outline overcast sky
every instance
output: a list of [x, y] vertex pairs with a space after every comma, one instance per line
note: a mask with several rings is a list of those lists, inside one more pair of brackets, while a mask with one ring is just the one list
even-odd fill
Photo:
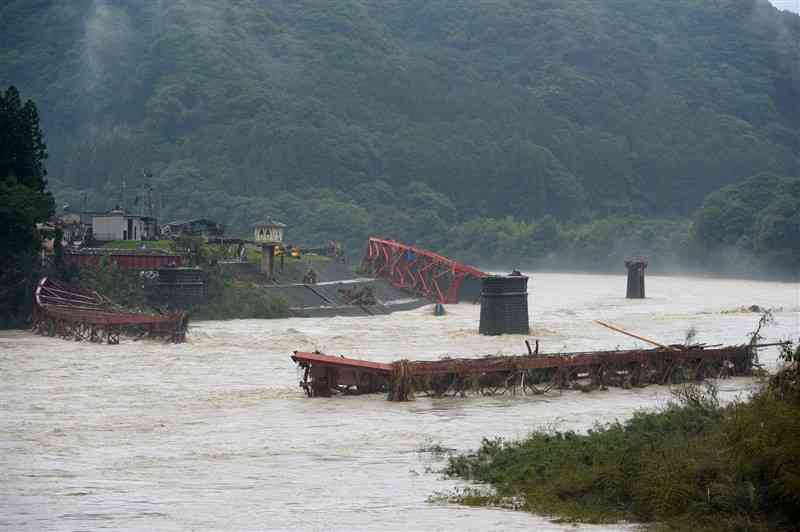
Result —
[[774, 5], [780, 9], [792, 11], [800, 14], [800, 0], [770, 0]]

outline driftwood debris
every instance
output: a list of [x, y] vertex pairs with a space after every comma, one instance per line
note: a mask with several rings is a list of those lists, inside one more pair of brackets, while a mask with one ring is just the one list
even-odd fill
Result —
[[345, 304], [364, 306], [372, 306], [378, 304], [371, 286], [362, 286], [364, 287], [344, 288], [340, 288], [339, 293], [341, 294]]
[[612, 330], [645, 342], [660, 348], [662, 349], [675, 350], [679, 350], [679, 348], [665, 345], [645, 337], [634, 334], [612, 325], [599, 320], [595, 320], [595, 323]]

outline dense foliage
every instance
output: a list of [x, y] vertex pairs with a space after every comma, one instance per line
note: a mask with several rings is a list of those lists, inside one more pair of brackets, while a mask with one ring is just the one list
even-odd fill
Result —
[[87, 290], [95, 291], [119, 305], [123, 305], [128, 309], [149, 312], [155, 311], [148, 303], [144, 282], [138, 271], [127, 270], [119, 267], [112, 261], [105, 256], [96, 266], [85, 265], [79, 269], [75, 267], [68, 268], [63, 277], [67, 282], [78, 285]]
[[459, 502], [478, 505], [511, 505], [519, 509], [579, 520], [604, 522], [622, 519], [657, 523], [659, 528], [670, 530], [794, 530], [800, 516], [800, 384], [798, 369], [800, 351], [787, 350], [784, 355], [787, 366], [750, 400], [720, 408], [715, 393], [703, 393], [692, 387], [682, 390], [681, 400], [656, 413], [638, 413], [629, 421], [596, 428], [586, 434], [537, 432], [521, 442], [486, 440], [476, 454], [451, 457], [447, 470], [448, 474], [489, 483], [497, 490], [492, 494], [471, 489], [452, 498]]
[[[288, 239], [316, 245], [336, 238], [355, 250], [371, 232], [459, 252], [475, 246], [465, 234], [494, 234], [510, 215], [522, 232], [562, 225], [561, 236], [576, 235], [561, 246], [590, 265], [592, 255], [580, 254], [580, 235], [603, 228], [576, 228], [597, 219], [663, 218], [691, 215], [708, 193], [762, 172], [800, 176], [800, 17], [774, 9], [767, 0], [500, 0], [488, 3], [463, 0], [359, 0], [291, 2], [188, 0], [36, 2], [8, 0], [0, 6], [0, 83], [15, 82], [34, 95], [44, 109], [51, 153], [51, 182], [60, 202], [102, 210], [121, 202], [134, 209], [148, 170], [162, 205], [162, 219], [208, 216], [243, 234], [253, 222], [270, 215], [289, 224]], [[540, 258], [552, 243], [539, 239], [517, 255]]]
[[289, 317], [288, 305], [285, 300], [271, 296], [268, 291], [261, 287], [242, 281], [238, 281], [213, 269], [209, 274], [208, 297], [206, 301], [190, 309], [190, 316], [196, 320], [264, 319]]
[[47, 154], [40, 126], [36, 106], [30, 99], [23, 104], [18, 90], [12, 86], [5, 91], [0, 91], [0, 326], [16, 325], [25, 321], [30, 314], [33, 286], [40, 268], [39, 253], [41, 243], [36, 224], [49, 218], [53, 211], [53, 198], [45, 189], [47, 184], [44, 164]]
[[510, 217], [502, 219], [476, 219], [456, 226], [449, 230], [442, 245], [445, 252], [491, 269], [556, 269], [563, 271], [565, 267], [585, 271], [619, 271], [622, 267], [622, 258], [637, 255], [649, 256], [652, 272], [692, 271], [700, 266], [689, 258], [690, 221], [651, 219], [635, 216], [600, 218], [584, 224], [560, 224], [549, 216], [537, 222], [523, 222]]
[[758, 268], [775, 271], [797, 276], [800, 271], [800, 178], [788, 179], [764, 173], [737, 185], [731, 185], [709, 195], [698, 212], [694, 226], [692, 246], [700, 259], [718, 269], [732, 268], [741, 271], [750, 271]]

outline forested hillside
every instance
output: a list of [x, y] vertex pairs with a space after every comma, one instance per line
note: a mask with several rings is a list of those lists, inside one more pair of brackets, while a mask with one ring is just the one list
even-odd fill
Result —
[[[549, 240], [577, 234], [593, 220], [611, 218], [610, 227], [628, 224], [632, 217], [674, 218], [661, 229], [689, 239], [688, 219], [711, 192], [762, 173], [800, 177], [800, 16], [777, 10], [764, 0], [363, 0], [269, 2], [265, 0], [150, 0], [137, 2], [5, 0], [0, 7], [0, 86], [15, 85], [38, 102], [49, 150], [49, 179], [58, 202], [97, 209], [113, 207], [126, 180], [126, 205], [133, 210], [147, 170], [162, 204], [162, 220], [205, 215], [241, 231], [268, 215], [288, 223], [290, 237], [311, 243], [334, 237], [356, 246], [371, 232], [458, 251], [468, 248], [469, 234], [492, 234], [498, 224], [536, 233], [537, 244], [519, 258], [559, 247]], [[654, 240], [645, 233], [640, 248]]]

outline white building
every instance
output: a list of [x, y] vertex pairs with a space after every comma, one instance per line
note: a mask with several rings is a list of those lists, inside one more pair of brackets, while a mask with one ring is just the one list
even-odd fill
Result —
[[157, 228], [156, 219], [151, 217], [127, 214], [125, 211], [117, 209], [105, 214], [97, 214], [92, 217], [92, 229], [93, 239], [101, 241], [124, 240], [153, 240], [157, 235]]

